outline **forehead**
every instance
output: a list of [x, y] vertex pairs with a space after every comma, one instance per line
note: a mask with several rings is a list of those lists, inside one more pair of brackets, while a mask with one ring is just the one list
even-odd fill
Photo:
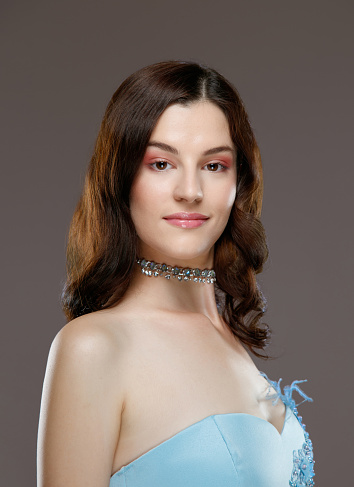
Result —
[[174, 143], [182, 142], [185, 143], [205, 143], [232, 144], [228, 122], [224, 113], [216, 104], [208, 101], [200, 101], [187, 105], [175, 104], [170, 106], [162, 113], [151, 135], [151, 140], [157, 140], [164, 139], [165, 142]]

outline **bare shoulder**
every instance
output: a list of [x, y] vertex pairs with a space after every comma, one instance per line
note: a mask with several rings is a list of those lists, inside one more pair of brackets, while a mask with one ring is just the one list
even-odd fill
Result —
[[[81, 344], [84, 348], [92, 342], [102, 346], [114, 346], [115, 343], [112, 343], [112, 338], [114, 338], [111, 327], [109, 325], [110, 318], [100, 312], [96, 312], [81, 316], [67, 323], [57, 334], [54, 341], [60, 343], [63, 341], [67, 344], [71, 343], [77, 346]], [[124, 325], [116, 327], [116, 332], [115, 337], [118, 339], [121, 334], [123, 336]]]
[[138, 306], [123, 306], [119, 305], [113, 308], [87, 314], [73, 320], [64, 326], [57, 334], [52, 343], [52, 355], [59, 353], [67, 357], [71, 355], [80, 360], [108, 367], [112, 370], [116, 368], [120, 370], [133, 367], [135, 354], [140, 354], [144, 343], [154, 339], [154, 326], [150, 325], [156, 321], [150, 317]]
[[124, 322], [116, 318], [114, 320], [110, 317], [100, 312], [96, 312], [75, 319], [64, 326], [57, 334], [52, 342], [50, 354], [53, 355], [59, 354], [64, 358], [70, 359], [70, 356], [75, 357], [75, 363], [79, 359], [83, 361], [94, 362], [96, 366], [100, 363], [103, 365], [112, 365], [112, 362], [122, 361], [127, 350], [129, 339], [127, 331], [128, 329]]
[[57, 334], [52, 342], [49, 352], [43, 387], [38, 434], [38, 454], [37, 459], [38, 485], [42, 487], [67, 485], [69, 487], [76, 485], [99, 486], [107, 485], [112, 469], [111, 461], [118, 440], [127, 389], [129, 384], [125, 328], [115, 322], [116, 326], [110, 325], [109, 319], [99, 312], [78, 318], [64, 326]]
[[135, 326], [131, 326], [131, 316], [118, 310], [105, 310], [88, 314], [75, 319], [64, 326], [57, 334], [52, 342], [49, 353], [46, 374], [50, 375], [52, 371], [60, 371], [63, 377], [67, 375], [74, 376], [91, 387], [93, 391], [105, 384], [108, 389], [113, 382], [115, 384], [116, 400], [124, 409], [125, 399], [131, 385], [131, 376], [135, 362], [134, 358], [139, 348], [137, 344], [140, 338]]

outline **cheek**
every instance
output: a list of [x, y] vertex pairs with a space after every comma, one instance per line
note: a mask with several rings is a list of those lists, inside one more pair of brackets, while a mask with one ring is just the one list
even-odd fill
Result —
[[229, 183], [231, 184], [225, 186], [222, 190], [218, 192], [217, 197], [217, 201], [216, 203], [221, 211], [224, 210], [225, 214], [229, 214], [234, 203], [236, 196], [236, 184], [233, 182]]
[[133, 185], [131, 190], [130, 197], [130, 209], [132, 218], [135, 225], [136, 225], [138, 221], [142, 218], [146, 209], [149, 204], [149, 193], [144, 186], [141, 181], [136, 181]]
[[214, 209], [218, 217], [218, 224], [217, 226], [219, 234], [224, 230], [228, 222], [230, 215], [236, 196], [236, 185], [231, 183], [228, 187], [224, 187], [222, 191], [218, 192], [217, 199], [218, 200], [214, 200]]
[[133, 184], [131, 188], [130, 197], [130, 207], [131, 209], [139, 205], [141, 201], [145, 200], [145, 195], [144, 186], [141, 180], [137, 179]]
[[226, 194], [226, 203], [229, 209], [231, 209], [234, 203], [236, 196], [236, 184], [234, 184], [230, 186], [229, 190]]
[[132, 218], [134, 222], [147, 218], [150, 215], [156, 214], [159, 210], [164, 199], [164, 185], [158, 184], [154, 181], [150, 181], [148, 177], [138, 177], [132, 186], [130, 196], [130, 209]]
[[147, 235], [146, 234], [151, 226], [152, 226], [148, 219], [151, 214], [149, 210], [149, 200], [150, 196], [144, 185], [137, 181], [132, 187], [130, 195], [130, 212], [133, 223], [137, 234], [139, 239], [146, 240]]

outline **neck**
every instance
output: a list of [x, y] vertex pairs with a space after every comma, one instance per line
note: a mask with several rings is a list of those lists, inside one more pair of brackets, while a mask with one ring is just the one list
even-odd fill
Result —
[[[157, 267], [149, 268], [150, 261], [141, 259], [140, 263], [136, 266], [131, 284], [125, 296], [125, 299], [137, 299], [142, 306], [147, 310], [162, 310], [178, 312], [184, 312], [199, 313], [208, 317], [214, 324], [220, 320], [216, 304], [215, 297], [214, 283], [216, 278], [213, 269], [198, 269], [190, 267], [183, 268], [181, 264], [177, 266], [165, 266], [171, 269], [178, 267], [179, 272], [173, 275], [177, 277], [166, 278], [165, 273], [166, 269], [161, 267], [164, 264], [154, 262]], [[205, 276], [197, 276], [199, 270], [201, 274], [204, 271], [209, 274]], [[182, 272], [187, 269], [191, 272], [187, 275]], [[154, 271], [160, 272], [156, 277]]]

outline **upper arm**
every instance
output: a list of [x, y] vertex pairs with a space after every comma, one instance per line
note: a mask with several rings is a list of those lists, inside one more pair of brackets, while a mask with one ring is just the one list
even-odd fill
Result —
[[107, 487], [110, 478], [113, 458], [119, 434], [121, 414], [124, 403], [123, 371], [119, 370], [119, 347], [103, 329], [80, 323], [66, 325], [54, 338], [49, 353], [43, 388], [38, 433], [37, 467], [38, 477], [38, 487]]

